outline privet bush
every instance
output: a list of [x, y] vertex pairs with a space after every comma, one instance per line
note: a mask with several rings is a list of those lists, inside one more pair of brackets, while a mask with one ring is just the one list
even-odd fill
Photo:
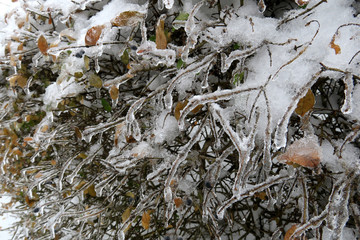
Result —
[[354, 1], [320, 0], [305, 1], [203, 0], [184, 1], [66, 0], [62, 1], [24, 0], [15, 3], [17, 7], [6, 15], [2, 24], [1, 40], [4, 51], [1, 58], [1, 147], [0, 154], [2, 194], [12, 196], [12, 205], [2, 211], [16, 214], [18, 220], [11, 229], [14, 239], [321, 239], [355, 239], [360, 233], [359, 184], [360, 77], [359, 68], [360, 26], [358, 12], [359, 3]]

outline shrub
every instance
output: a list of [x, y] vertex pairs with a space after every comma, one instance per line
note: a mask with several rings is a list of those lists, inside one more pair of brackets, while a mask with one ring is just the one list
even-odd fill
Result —
[[13, 228], [14, 239], [221, 239], [297, 239], [338, 239], [342, 236], [355, 239], [360, 231], [359, 198], [359, 95], [359, 22], [356, 2], [331, 0], [305, 1], [185, 1], [142, 1], [130, 3], [123, 0], [47, 1], [39, 0], [16, 3], [20, 6], [5, 16], [1, 38], [6, 47], [1, 62], [2, 77], [1, 98], [1, 167], [2, 192], [11, 196], [15, 205], [9, 211], [18, 214], [18, 221]]

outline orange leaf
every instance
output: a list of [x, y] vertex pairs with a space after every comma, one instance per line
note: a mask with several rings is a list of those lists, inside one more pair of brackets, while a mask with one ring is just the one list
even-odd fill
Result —
[[320, 164], [321, 158], [321, 149], [317, 142], [314, 138], [308, 137], [307, 138], [303, 138], [299, 140], [297, 140], [292, 144], [289, 146], [286, 152], [278, 157], [278, 160], [283, 161], [290, 165], [296, 164], [300, 165], [304, 167], [314, 168], [318, 166]]
[[29, 141], [33, 141], [33, 138], [31, 137], [26, 137], [25, 136], [24, 141], [28, 142]]
[[156, 48], [159, 49], [166, 49], [167, 45], [167, 39], [164, 30], [164, 19], [162, 19], [161, 16], [157, 24], [156, 31]]
[[28, 79], [25, 77], [21, 75], [15, 75], [11, 76], [8, 80], [9, 82], [11, 87], [15, 87], [17, 85], [21, 87], [22, 88], [24, 88], [26, 86], [27, 82]]
[[[297, 224], [293, 224], [295, 225], [292, 225], [290, 229], [288, 229], [284, 237], [284, 240], [290, 240], [291, 235], [294, 233], [297, 228]], [[299, 239], [297, 238], [295, 238], [295, 240]]]
[[181, 198], [174, 198], [174, 202], [176, 207], [179, 208], [182, 204], [183, 202]]
[[89, 29], [86, 34], [85, 38], [85, 42], [86, 46], [92, 46], [96, 45], [102, 33], [102, 30], [106, 27], [103, 25], [98, 25]]
[[312, 109], [315, 103], [315, 97], [312, 91], [309, 89], [307, 93], [304, 97], [300, 99], [295, 110], [296, 113], [302, 117], [310, 110]]
[[181, 114], [180, 111], [182, 111], [184, 109], [188, 102], [187, 100], [183, 101], [180, 102], [180, 100], [176, 105], [174, 112], [174, 115], [177, 120], [179, 120]]
[[339, 45], [335, 44], [335, 36], [337, 35], [334, 35], [330, 43], [330, 47], [334, 49], [335, 51], [335, 53], [336, 55], [341, 53], [341, 49]]
[[45, 132], [48, 130], [49, 126], [47, 125], [43, 125], [45, 126], [42, 126], [40, 131], [44, 133]]
[[30, 207], [33, 207], [37, 201], [38, 200], [32, 199], [31, 199], [27, 196], [26, 195], [25, 200], [26, 204]]
[[149, 211], [145, 211], [142, 216], [142, 224], [143, 228], [147, 230], [148, 229], [149, 229], [151, 217]]
[[46, 38], [42, 35], [41, 35], [38, 40], [37, 44], [40, 51], [43, 55], [47, 55], [48, 47], [49, 49], [48, 44]]
[[111, 24], [114, 26], [122, 27], [125, 26], [134, 26], [138, 24], [144, 17], [144, 14], [141, 13], [136, 11], [125, 11], [116, 16], [115, 18], [111, 20]]
[[116, 100], [118, 97], [119, 91], [118, 89], [114, 84], [110, 89], [109, 91], [111, 99], [114, 100]]

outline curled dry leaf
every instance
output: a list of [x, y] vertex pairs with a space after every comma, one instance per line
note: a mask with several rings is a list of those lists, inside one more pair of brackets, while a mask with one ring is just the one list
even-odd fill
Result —
[[49, 48], [46, 38], [42, 35], [41, 35], [38, 40], [37, 44], [40, 51], [43, 55], [47, 55], [47, 52]]
[[334, 35], [330, 43], [330, 47], [334, 49], [336, 55], [341, 53], [341, 49], [339, 45], [335, 44], [335, 39], [336, 35]]
[[303, 6], [309, 3], [311, 1], [309, 0], [295, 0], [295, 3], [299, 6]]
[[145, 211], [142, 216], [142, 224], [143, 228], [147, 230], [148, 228], [149, 230], [150, 222], [151, 218], [149, 210], [147, 211]]
[[[177, 120], [179, 120], [181, 113], [181, 112], [185, 107], [188, 103], [188, 100], [184, 100], [186, 101], [179, 101], [176, 105], [174, 112], [174, 115]], [[199, 112], [203, 107], [203, 106], [204, 105], [200, 104], [195, 107], [195, 108], [191, 110], [191, 113], [195, 114]]]
[[159, 20], [156, 27], [156, 48], [159, 49], [166, 49], [167, 45], [167, 39], [164, 30], [164, 16], [166, 15], [162, 15]]
[[89, 29], [86, 34], [85, 39], [85, 45], [88, 46], [92, 46], [96, 45], [101, 35], [103, 30], [105, 27], [105, 25], [98, 25]]
[[295, 110], [296, 113], [302, 117], [310, 110], [312, 109], [315, 103], [315, 97], [312, 91], [309, 89], [307, 93], [304, 97], [300, 99]]
[[321, 149], [316, 139], [312, 137], [308, 137], [297, 140], [289, 146], [286, 152], [278, 157], [278, 160], [283, 161], [290, 165], [298, 164], [304, 167], [315, 168], [320, 164], [321, 158]]
[[125, 11], [116, 16], [115, 18], [111, 20], [111, 24], [114, 26], [120, 27], [127, 26], [134, 26], [138, 24], [144, 17], [144, 14], [141, 13], [137, 11]]

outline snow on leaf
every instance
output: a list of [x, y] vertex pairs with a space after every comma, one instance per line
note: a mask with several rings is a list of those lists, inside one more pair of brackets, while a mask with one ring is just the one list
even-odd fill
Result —
[[47, 52], [49, 48], [46, 38], [42, 35], [38, 38], [37, 45], [40, 51], [43, 55], [47, 55]]
[[166, 15], [164, 14], [162, 15], [161, 15], [158, 21], [156, 28], [156, 48], [159, 49], [166, 49], [167, 45], [167, 39], [164, 30], [164, 22]]
[[105, 27], [105, 25], [98, 25], [89, 29], [86, 34], [85, 39], [85, 45], [88, 46], [92, 46], [96, 45], [101, 35], [103, 30]]
[[304, 167], [315, 168], [320, 164], [321, 158], [321, 149], [319, 145], [316, 140], [312, 137], [306, 137], [299, 140], [297, 140], [289, 146], [286, 152], [278, 157], [278, 160], [283, 161], [290, 165], [296, 164], [300, 165]]
[[302, 117], [309, 111], [312, 109], [315, 103], [315, 97], [310, 88], [307, 93], [304, 97], [300, 99], [295, 110], [296, 113]]
[[149, 229], [151, 217], [150, 215], [150, 211], [148, 210], [144, 212], [142, 216], [142, 221], [141, 221], [143, 228], [147, 230], [148, 229]]
[[129, 26], [135, 26], [144, 18], [144, 14], [137, 11], [125, 11], [116, 16], [115, 18], [111, 20], [111, 24], [114, 26], [120, 27]]

